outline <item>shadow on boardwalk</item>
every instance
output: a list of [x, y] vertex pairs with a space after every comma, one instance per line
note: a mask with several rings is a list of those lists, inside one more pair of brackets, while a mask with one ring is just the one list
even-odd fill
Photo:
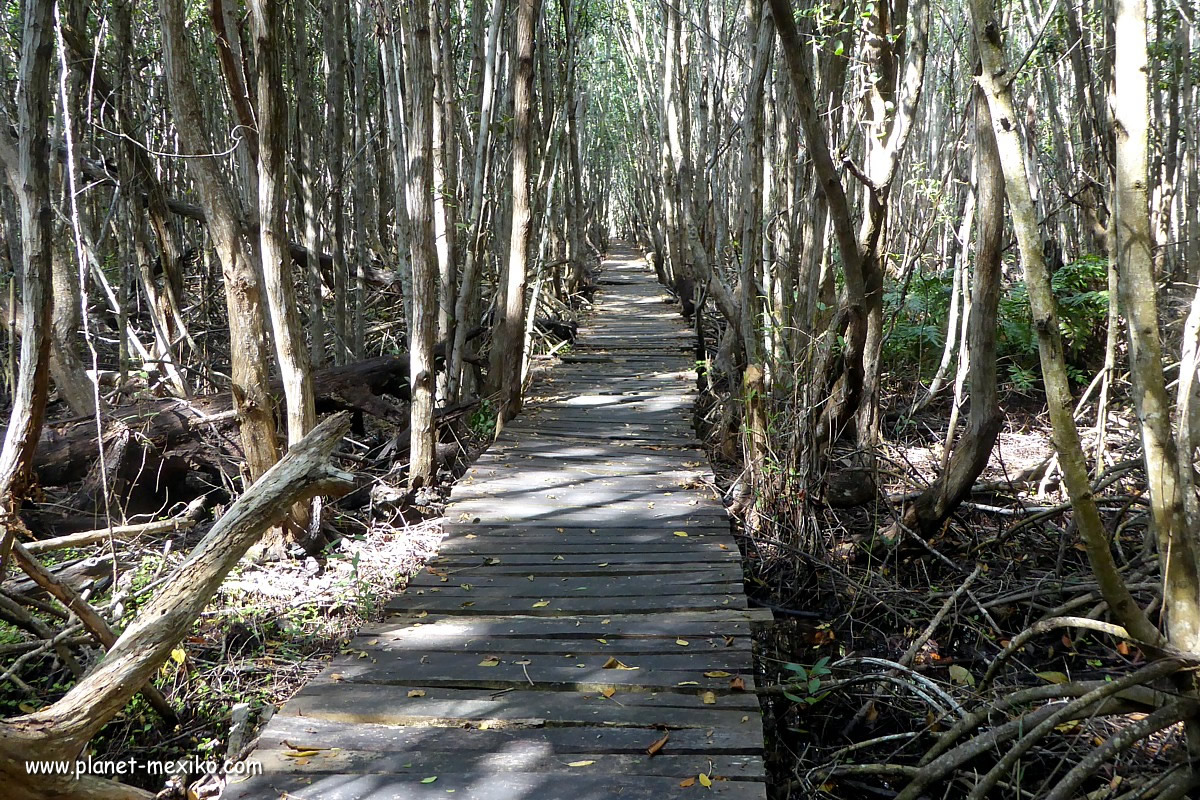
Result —
[[684, 797], [701, 790], [698, 776], [714, 779], [711, 792], [722, 798], [765, 798], [763, 736], [751, 655], [751, 628], [770, 616], [746, 607], [740, 558], [689, 423], [695, 382], [687, 330], [644, 264], [627, 250], [606, 261], [597, 310], [584, 322], [576, 349], [542, 387], [550, 398], [510, 424], [453, 491], [441, 555], [388, 605], [389, 619], [363, 629], [344, 655], [282, 708], [266, 728], [252, 758], [264, 773], [229, 787], [226, 796], [242, 800], [290, 797], [335, 800], [451, 796], [457, 800], [582, 800]]

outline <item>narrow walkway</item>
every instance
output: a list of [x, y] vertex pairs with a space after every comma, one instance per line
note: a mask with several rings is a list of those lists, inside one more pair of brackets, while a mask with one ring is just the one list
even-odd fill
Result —
[[271, 720], [254, 755], [266, 772], [228, 790], [229, 798], [338, 800], [451, 796], [456, 800], [584, 800], [692, 797], [765, 798], [762, 724], [754, 687], [750, 627], [770, 617], [746, 607], [739, 555], [690, 423], [695, 377], [687, 328], [643, 262], [626, 248], [604, 264], [596, 310], [584, 321], [577, 346], [538, 388], [550, 397], [510, 424], [453, 491], [441, 556], [389, 605], [390, 618], [363, 630], [350, 648]]

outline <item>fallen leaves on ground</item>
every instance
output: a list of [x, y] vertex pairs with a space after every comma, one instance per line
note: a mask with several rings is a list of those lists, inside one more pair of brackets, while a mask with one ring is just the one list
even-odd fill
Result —
[[602, 666], [603, 669], [632, 670], [636, 670], [640, 667], [626, 665], [615, 657], [610, 657]]

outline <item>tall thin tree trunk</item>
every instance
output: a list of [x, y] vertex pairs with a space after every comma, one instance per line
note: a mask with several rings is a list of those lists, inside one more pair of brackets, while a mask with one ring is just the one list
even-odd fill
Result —
[[411, 226], [410, 248], [413, 277], [412, 316], [409, 321], [410, 388], [410, 452], [409, 483], [414, 489], [434, 481], [436, 467], [433, 417], [435, 386], [433, 350], [437, 329], [438, 301], [438, 256], [435, 245], [433, 195], [433, 126], [434, 102], [429, 0], [414, 0], [408, 8], [405, 30], [411, 37], [407, 52], [406, 74], [410, 112], [408, 130], [408, 209]]
[[483, 70], [479, 95], [479, 116], [476, 134], [468, 228], [469, 234], [459, 291], [456, 300], [454, 337], [447, 369], [449, 398], [453, 401], [460, 398], [463, 381], [462, 371], [466, 346], [471, 304], [477, 290], [479, 266], [484, 257], [483, 195], [490, 148], [495, 91], [494, 85], [497, 55], [496, 43], [503, 16], [504, 0], [493, 0], [483, 55]]
[[514, 114], [512, 168], [512, 217], [508, 254], [500, 280], [501, 299], [497, 307], [497, 319], [494, 327], [488, 379], [491, 390], [497, 393], [499, 400], [497, 431], [522, 408], [521, 366], [526, 308], [525, 294], [532, 215], [529, 181], [531, 157], [531, 128], [534, 98], [534, 38], [542, 0], [518, 0], [517, 36], [517, 56], [514, 87]]
[[[304, 243], [308, 254], [322, 253], [321, 226], [321, 208], [317, 198], [317, 188], [320, 177], [316, 162], [320, 149], [320, 126], [316, 110], [314, 82], [311, 75], [310, 58], [315, 49], [310, 46], [307, 24], [307, 3], [297, 2], [294, 6], [294, 33], [297, 43], [295, 50], [295, 72], [293, 78], [296, 87], [298, 135], [300, 146], [298, 165], [305, 231]], [[321, 367], [325, 358], [325, 320], [322, 297], [322, 281], [319, 258], [310, 257], [307, 261], [307, 273], [310, 350], [309, 361], [312, 368]]]
[[[1200, 531], [1188, 529], [1184, 517], [1174, 439], [1171, 432], [1171, 409], [1165, 385], [1161, 342], [1159, 334], [1149, 190], [1149, 140], [1150, 122], [1146, 28], [1146, 0], [1116, 0], [1116, 45], [1113, 111], [1116, 136], [1116, 164], [1114, 194], [1114, 240], [1120, 278], [1122, 308], [1126, 315], [1131, 379], [1140, 428], [1152, 519], [1165, 578], [1164, 597], [1169, 638], [1172, 645], [1186, 652], [1200, 651]], [[1200, 742], [1191, 742], [1193, 749], [1200, 751]]]
[[[296, 301], [286, 225], [286, 173], [287, 119], [282, 82], [283, 73], [281, 51], [283, 5], [272, 0], [250, 0], [250, 12], [257, 63], [258, 163], [259, 231], [264, 288], [273, 328], [275, 349], [286, 403], [287, 439], [290, 447], [303, 439], [316, 423], [313, 383]], [[310, 516], [305, 506], [293, 509], [293, 520], [298, 530], [294, 533], [311, 553], [318, 549], [305, 534], [309, 526]], [[319, 253], [310, 253], [310, 260], [319, 260]]]
[[346, 0], [331, 0], [327, 7], [327, 15], [324, 33], [326, 88], [326, 155], [330, 189], [331, 239], [334, 306], [334, 364], [346, 364], [348, 350], [351, 345], [349, 319], [348, 272], [345, 243], [345, 121], [346, 117], [345, 98], [346, 50], [345, 41]]
[[[996, 324], [1001, 285], [1004, 221], [1004, 180], [988, 105], [980, 90], [976, 89], [975, 112], [976, 174], [978, 205], [978, 232], [970, 289], [970, 311], [965, 322], [969, 367], [970, 407], [967, 427], [942, 474], [905, 509], [904, 524], [926, 532], [934, 531], [967, 498], [973, 485], [986, 466], [1002, 423], [997, 391]], [[964, 235], [970, 237], [970, 228], [964, 226]]]
[[1037, 338], [1048, 409], [1064, 483], [1074, 510], [1074, 520], [1081, 534], [1100, 590], [1117, 619], [1133, 637], [1152, 643], [1160, 641], [1160, 634], [1134, 599], [1119, 572], [1109, 547], [1109, 539], [1092, 493], [1085, 459], [1073, 415], [1073, 405], [1050, 273], [1045, 263], [1036, 210], [1030, 192], [1017, 114], [1014, 109], [999, 25], [993, 9], [993, 0], [971, 0], [972, 24], [983, 64], [979, 82], [987, 97], [1026, 280]]
[[[222, 267], [230, 331], [230, 346], [232, 365], [232, 392], [239, 419], [240, 436], [251, 480], [255, 480], [277, 461], [276, 432], [269, 384], [260, 281], [249, 252], [235, 195], [223, 172], [211, 158], [189, 158], [187, 162], [203, 205], [209, 232]], [[185, 34], [185, 10], [182, 0], [160, 0], [160, 15], [166, 72], [178, 136], [184, 150], [196, 156], [213, 152], [194, 79], [195, 74]]]
[[24, 306], [18, 375], [0, 460], [0, 560], [0, 578], [7, 559], [14, 529], [12, 518], [32, 478], [32, 460], [41, 432], [49, 387], [52, 298], [51, 290], [52, 222], [49, 183], [50, 150], [48, 124], [50, 103], [49, 80], [53, 41], [52, 20], [53, 3], [48, 0], [27, 0], [24, 7], [17, 101], [19, 141], [15, 153], [7, 142], [4, 147], [4, 166], [20, 206], [22, 257], [22, 302]]

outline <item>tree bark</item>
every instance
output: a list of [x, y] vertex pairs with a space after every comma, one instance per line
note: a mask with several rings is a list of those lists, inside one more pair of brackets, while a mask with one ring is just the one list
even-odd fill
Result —
[[904, 524], [926, 533], [934, 532], [969, 495], [973, 485], [986, 466], [1003, 421], [998, 402], [996, 358], [996, 323], [1001, 283], [1004, 222], [1004, 180], [988, 105], [980, 90], [975, 88], [975, 118], [977, 202], [978, 231], [970, 290], [970, 313], [966, 322], [970, 401], [968, 424], [943, 474], [904, 510]]
[[14, 526], [12, 518], [32, 478], [33, 457], [41, 434], [49, 387], [52, 297], [51, 291], [52, 225], [49, 184], [50, 149], [48, 140], [49, 80], [53, 41], [52, 22], [53, 3], [46, 0], [27, 0], [24, 11], [17, 105], [20, 136], [14, 162], [11, 154], [4, 156], [5, 166], [11, 175], [20, 206], [23, 269], [22, 298], [25, 307], [20, 348], [19, 369], [6, 433], [0, 455], [0, 554], [0, 578], [4, 571]]
[[1064, 484], [1074, 509], [1074, 519], [1085, 544], [1091, 565], [1103, 597], [1120, 623], [1137, 639], [1155, 644], [1163, 638], [1133, 598], [1120, 573], [1109, 548], [1108, 537], [1092, 492], [1086, 462], [1073, 416], [1073, 405], [1051, 277], [1044, 259], [1037, 213], [1030, 194], [1017, 115], [1012, 104], [1011, 76], [1008, 71], [1000, 33], [1001, 28], [992, 8], [993, 0], [971, 0], [971, 16], [982, 63], [979, 83], [987, 98], [1023, 267], [1037, 339], [1047, 404]]
[[434, 234], [433, 179], [433, 128], [434, 102], [429, 0], [415, 0], [403, 13], [408, 15], [405, 29], [411, 36], [406, 73], [410, 111], [408, 130], [408, 211], [411, 224], [410, 252], [413, 274], [412, 315], [409, 322], [410, 392], [410, 452], [409, 485], [414, 488], [432, 483], [436, 473], [433, 415], [436, 385], [433, 352], [438, 320], [439, 300], [438, 286], [439, 266]]
[[447, 373], [448, 395], [451, 401], [461, 399], [464, 377], [462, 373], [465, 354], [467, 326], [474, 297], [478, 291], [479, 264], [484, 258], [485, 236], [486, 232], [483, 223], [484, 184], [491, 147], [491, 138], [495, 91], [495, 77], [497, 53], [496, 43], [503, 16], [504, 0], [493, 0], [484, 49], [481, 57], [483, 62], [479, 101], [479, 116], [476, 135], [468, 226], [469, 235], [454, 316], [454, 335]]
[[529, 181], [531, 154], [531, 126], [534, 98], [534, 38], [541, 5], [541, 0], [518, 0], [516, 69], [514, 85], [514, 114], [512, 168], [512, 219], [508, 253], [499, 284], [502, 292], [497, 308], [497, 323], [494, 327], [488, 377], [490, 390], [498, 394], [499, 409], [497, 432], [522, 409], [521, 370], [526, 308], [525, 292], [532, 214]]
[[[285, 398], [288, 446], [293, 445], [303, 439], [316, 423], [312, 378], [299, 317], [289, 254], [285, 212], [287, 179], [285, 153], [287, 142], [286, 98], [283, 86], [282, 56], [279, 47], [282, 36], [283, 4], [269, 0], [251, 0], [249, 6], [257, 68], [258, 155], [259, 245], [262, 262], [263, 283], [272, 325], [274, 345]], [[307, 535], [312, 509], [298, 507], [293, 510], [292, 521], [295, 527], [292, 534], [312, 555], [322, 543], [311, 541]]]
[[258, 479], [277, 459], [276, 429], [269, 387], [264, 325], [261, 305], [262, 289], [255, 266], [250, 260], [238, 206], [232, 188], [214, 161], [205, 155], [213, 152], [194, 82], [194, 69], [185, 36], [185, 10], [181, 0], [161, 0], [159, 4], [166, 72], [177, 131], [183, 149], [197, 157], [186, 159], [204, 207], [204, 212], [223, 273], [229, 322], [233, 396], [239, 415], [240, 434], [251, 478]]
[[1113, 105], [1116, 161], [1114, 196], [1115, 251], [1120, 277], [1122, 308], [1126, 314], [1131, 378], [1141, 437], [1150, 501], [1151, 518], [1165, 578], [1164, 593], [1168, 635], [1172, 645], [1185, 652], [1200, 651], [1200, 538], [1200, 531], [1188, 528], [1185, 520], [1176, 451], [1171, 428], [1171, 407], [1166, 390], [1159, 330], [1150, 213], [1148, 152], [1150, 123], [1146, 29], [1146, 0], [1116, 0], [1116, 46]]

